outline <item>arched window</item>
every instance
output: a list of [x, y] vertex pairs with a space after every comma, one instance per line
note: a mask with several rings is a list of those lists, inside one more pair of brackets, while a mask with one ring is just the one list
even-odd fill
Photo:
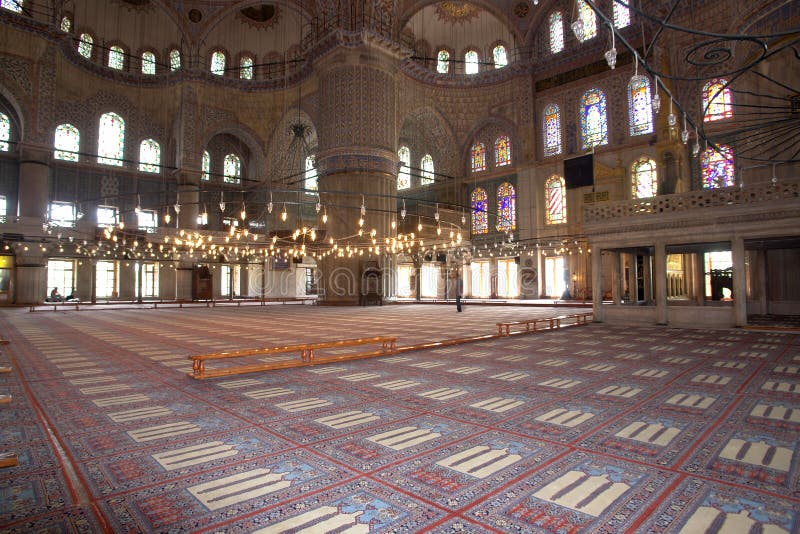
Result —
[[176, 49], [172, 49], [169, 54], [170, 68], [171, 71], [175, 71], [181, 68], [181, 58], [180, 51]]
[[90, 60], [92, 56], [93, 38], [89, 33], [84, 33], [80, 35], [78, 47], [78, 51], [80, 55]]
[[220, 51], [216, 51], [212, 53], [211, 64], [211, 72], [216, 75], [223, 76], [225, 72], [226, 64], [226, 57], [224, 53]]
[[79, 161], [79, 156], [80, 134], [77, 128], [70, 124], [61, 124], [55, 128], [54, 149], [54, 158], [57, 159], [76, 162]]
[[614, 0], [613, 3], [613, 12], [614, 28], [624, 28], [630, 25], [630, 11], [627, 6], [622, 4], [618, 1]]
[[506, 48], [502, 45], [496, 45], [493, 50], [493, 56], [495, 68], [498, 69], [504, 67], [508, 65], [507, 53]]
[[112, 45], [109, 50], [107, 66], [114, 69], [118, 70], [122, 70], [124, 66], [124, 61], [125, 53], [123, 48], [117, 45]]
[[318, 178], [315, 160], [315, 155], [310, 155], [305, 158], [305, 164], [304, 185], [307, 194], [314, 194], [318, 189]]
[[731, 148], [726, 145], [721, 144], [718, 151], [712, 147], [708, 147], [703, 153], [701, 159], [701, 168], [703, 187], [707, 189], [726, 187], [734, 185], [734, 157]]
[[465, 74], [469, 75], [479, 73], [479, 56], [476, 50], [470, 50], [465, 53], [465, 66], [464, 64]]
[[512, 184], [505, 182], [500, 185], [497, 190], [497, 224], [496, 226], [498, 231], [507, 231], [516, 229], [516, 220], [515, 203], [516, 205], [515, 189]]
[[410, 172], [410, 152], [409, 148], [405, 146], [401, 146], [398, 151], [398, 157], [400, 164], [397, 181], [397, 190], [407, 189], [411, 187]]
[[567, 222], [566, 207], [566, 199], [564, 178], [560, 176], [555, 175], [548, 178], [545, 184], [545, 206], [546, 224], [559, 224]]
[[204, 151], [202, 157], [202, 170], [201, 179], [205, 181], [210, 181], [210, 174], [211, 160], [210, 155], [208, 151]]
[[21, 14], [24, 0], [2, 0], [1, 6], [6, 9], [19, 13]]
[[705, 84], [703, 88], [703, 100], [704, 122], [711, 122], [719, 120], [731, 118], [733, 116], [731, 92], [727, 86], [728, 82], [724, 79], [714, 79]]
[[224, 183], [239, 184], [241, 181], [241, 165], [240, 158], [233, 154], [227, 154], [224, 159]]
[[549, 41], [551, 53], [555, 54], [561, 52], [564, 48], [564, 38], [563, 21], [561, 12], [553, 12], [549, 18]]
[[156, 58], [154, 53], [147, 51], [142, 54], [142, 73], [146, 75], [156, 75]]
[[471, 168], [472, 172], [477, 172], [486, 170], [486, 149], [484, 144], [480, 142], [476, 142], [471, 149]]
[[63, 16], [61, 20], [60, 28], [62, 32], [69, 33], [71, 29], [72, 25], [71, 20], [68, 16]]
[[112, 112], [108, 112], [101, 116], [99, 125], [98, 146], [98, 163], [102, 164], [119, 166], [123, 166], [124, 147], [125, 125], [124, 120], [118, 115]]
[[562, 149], [562, 144], [560, 118], [560, 111], [558, 106], [554, 104], [550, 104], [544, 108], [543, 117], [543, 127], [544, 153], [545, 157], [561, 154]]
[[655, 197], [657, 192], [658, 181], [655, 161], [647, 157], [643, 156], [634, 162], [631, 169], [632, 181], [632, 198], [637, 199]]
[[243, 56], [240, 61], [240, 79], [253, 80], [253, 58], [249, 56]]
[[654, 131], [650, 83], [648, 78], [643, 75], [634, 75], [628, 86], [629, 121], [630, 133], [631, 136], [648, 134]]
[[160, 172], [160, 155], [161, 149], [159, 143], [152, 139], [145, 139], [140, 143], [139, 160], [139, 170], [145, 172], [156, 173]]
[[420, 185], [426, 185], [433, 184], [435, 180], [434, 175], [434, 162], [432, 156], [429, 154], [425, 154], [421, 160], [421, 176]]
[[608, 143], [606, 100], [604, 93], [598, 89], [591, 89], [582, 95], [580, 106], [580, 113], [581, 129], [584, 151], [595, 146], [604, 145]]
[[583, 23], [583, 36], [578, 38], [582, 42], [584, 42], [595, 37], [597, 32], [596, 16], [595, 13], [589, 5], [583, 0], [579, 0], [579, 16]]
[[512, 161], [511, 148], [509, 137], [505, 135], [501, 135], [495, 140], [494, 147], [495, 166], [498, 167], [510, 165]]
[[485, 190], [481, 188], [476, 188], [471, 195], [471, 227], [473, 235], [486, 234], [488, 233], [488, 215], [487, 211], [488, 205], [487, 194]]
[[444, 74], [449, 73], [449, 62], [450, 56], [448, 50], [440, 50], [437, 54], [437, 72]]
[[11, 127], [9, 117], [3, 113], [0, 113], [0, 151], [9, 151], [10, 147], [9, 143], [11, 135]]

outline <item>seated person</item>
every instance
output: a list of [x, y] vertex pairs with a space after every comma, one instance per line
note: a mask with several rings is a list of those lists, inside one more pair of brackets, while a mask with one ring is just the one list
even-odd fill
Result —
[[58, 291], [58, 287], [54, 287], [50, 293], [50, 297], [46, 300], [49, 302], [58, 302], [62, 301], [62, 297]]

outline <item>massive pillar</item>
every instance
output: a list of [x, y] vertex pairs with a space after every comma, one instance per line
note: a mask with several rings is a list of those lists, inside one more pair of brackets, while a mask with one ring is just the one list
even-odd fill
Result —
[[41, 221], [47, 216], [49, 197], [49, 182], [50, 170], [49, 166], [50, 152], [37, 148], [22, 146], [21, 151], [19, 170], [18, 213], [21, 218], [35, 218], [39, 220], [33, 223]]
[[[15, 303], [20, 304], [27, 304], [42, 303], [52, 289], [46, 286], [47, 276], [46, 271], [47, 259], [38, 247], [20, 245], [16, 252], [15, 287]], [[59, 287], [59, 291], [65, 290]]]
[[[396, 203], [392, 197], [396, 191], [396, 84], [398, 53], [377, 43], [363, 43], [359, 46], [337, 49], [318, 60], [320, 114], [317, 155], [320, 197], [322, 204], [336, 208], [327, 210], [329, 220], [325, 226], [326, 238], [334, 237], [341, 248], [351, 245], [372, 246], [368, 234], [374, 229], [378, 237], [390, 235], [391, 214], [396, 210]], [[351, 255], [345, 250], [344, 255], [332, 254], [320, 261], [320, 274], [324, 287], [324, 302], [330, 304], [349, 305], [357, 304], [362, 290], [362, 273], [368, 261], [378, 262], [378, 268], [384, 268], [381, 255]], [[358, 224], [361, 214], [362, 198], [366, 211], [362, 228]]]
[[747, 274], [746, 267], [744, 241], [742, 237], [737, 236], [732, 240], [731, 245], [733, 268], [733, 291], [735, 324], [739, 327], [747, 326], [747, 298], [746, 289], [747, 285], [746, 278]]
[[657, 324], [668, 325], [667, 274], [666, 248], [664, 242], [655, 242], [655, 274], [654, 279], [656, 292], [654, 296], [656, 307], [656, 314]]

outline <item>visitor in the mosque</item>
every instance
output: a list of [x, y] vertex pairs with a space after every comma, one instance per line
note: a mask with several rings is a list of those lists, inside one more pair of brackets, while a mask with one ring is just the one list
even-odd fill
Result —
[[50, 296], [48, 300], [51, 302], [58, 302], [62, 301], [62, 296], [59, 292], [57, 287], [53, 287], [53, 288], [50, 293]]

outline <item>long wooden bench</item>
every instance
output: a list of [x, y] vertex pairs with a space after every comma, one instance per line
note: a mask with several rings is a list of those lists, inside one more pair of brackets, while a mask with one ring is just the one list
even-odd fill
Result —
[[[188, 356], [193, 362], [193, 371], [186, 376], [196, 379], [202, 379], [261, 371], [307, 366], [387, 355], [396, 353], [396, 336], [376, 336], [375, 337], [339, 340], [335, 341], [289, 345], [285, 346], [248, 349]], [[283, 353], [298, 353], [300, 359], [252, 364], [214, 369], [205, 369], [205, 361], [279, 354]], [[314, 351], [375, 344], [380, 344], [380, 348], [372, 351], [335, 355], [327, 355], [317, 358]]]
[[499, 336], [507, 336], [511, 335], [511, 327], [525, 325], [525, 333], [535, 332], [538, 330], [560, 328], [562, 321], [566, 321], [573, 320], [572, 324], [581, 325], [588, 324], [589, 320], [592, 316], [591, 312], [565, 315], [547, 318], [541, 318], [504, 322], [497, 323]]

